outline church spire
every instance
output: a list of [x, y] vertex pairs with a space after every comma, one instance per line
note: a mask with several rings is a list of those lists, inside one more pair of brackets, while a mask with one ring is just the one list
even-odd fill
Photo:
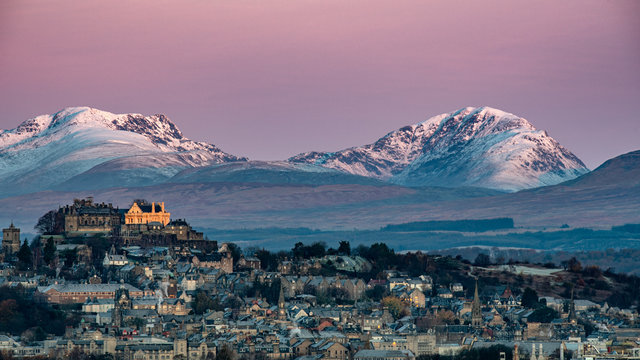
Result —
[[574, 287], [572, 287], [570, 304], [569, 305], [569, 311], [568, 320], [571, 322], [575, 323], [577, 321], [576, 310], [575, 312], [574, 292]]
[[280, 289], [278, 303], [278, 317], [281, 321], [286, 319], [286, 311], [285, 306], [284, 293], [283, 289], [282, 282], [280, 282]]
[[474, 298], [472, 304], [472, 319], [471, 323], [473, 327], [478, 327], [482, 326], [482, 317], [481, 306], [478, 293], [478, 281], [476, 278], [476, 282], [474, 294]]

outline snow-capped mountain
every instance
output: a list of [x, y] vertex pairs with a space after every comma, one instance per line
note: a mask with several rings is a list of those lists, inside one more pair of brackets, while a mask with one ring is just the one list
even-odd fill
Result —
[[543, 131], [537, 130], [524, 118], [489, 107], [467, 107], [454, 112], [435, 116], [423, 122], [393, 131], [372, 144], [347, 149], [331, 153], [308, 152], [294, 156], [288, 160], [295, 163], [311, 163], [359, 175], [379, 178], [396, 184], [414, 186], [473, 186], [512, 191], [558, 183], [569, 180], [588, 172], [583, 162]]
[[149, 185], [164, 181], [186, 168], [204, 166], [220, 163], [247, 160], [226, 153], [213, 145], [187, 139], [165, 115], [144, 116], [139, 114], [115, 114], [87, 107], [70, 107], [51, 115], [43, 115], [27, 120], [14, 129], [0, 131], [0, 196], [5, 193], [13, 195], [40, 190], [94, 188], [105, 186], [134, 186]]

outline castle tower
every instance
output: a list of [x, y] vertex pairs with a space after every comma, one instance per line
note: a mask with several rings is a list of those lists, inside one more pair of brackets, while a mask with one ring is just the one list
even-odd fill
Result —
[[20, 240], [20, 229], [15, 227], [13, 223], [11, 223], [10, 227], [3, 229], [2, 250], [5, 255], [11, 255], [16, 254], [19, 250], [21, 245]]
[[481, 306], [478, 293], [478, 282], [476, 279], [476, 284], [474, 294], [474, 298], [472, 304], [472, 321], [471, 323], [473, 327], [478, 327], [482, 326], [482, 317]]

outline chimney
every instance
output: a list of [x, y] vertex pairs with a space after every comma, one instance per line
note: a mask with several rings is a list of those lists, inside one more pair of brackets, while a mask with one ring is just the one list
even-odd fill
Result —
[[155, 213], [155, 202], [152, 202], [152, 213]]
[[161, 204], [161, 211], [164, 212], [165, 212], [164, 205], [165, 207], [164, 202], [159, 203]]

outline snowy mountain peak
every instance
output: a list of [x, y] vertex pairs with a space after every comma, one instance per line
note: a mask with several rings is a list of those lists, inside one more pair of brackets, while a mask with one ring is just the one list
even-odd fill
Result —
[[[164, 115], [145, 116], [140, 114], [116, 114], [88, 107], [69, 107], [50, 115], [41, 115], [28, 120], [13, 129], [0, 131], [0, 186], [14, 194], [60, 187], [67, 183], [74, 187], [108, 182], [111, 186], [126, 184], [133, 186], [147, 185], [164, 181], [184, 169], [228, 162], [248, 160], [228, 154], [211, 144], [191, 140], [185, 137], [174, 123]], [[22, 178], [19, 184], [14, 183], [15, 178]], [[118, 180], [107, 181], [110, 177]], [[73, 182], [80, 175], [80, 180]], [[44, 185], [42, 179], [47, 179]]]
[[417, 124], [404, 127], [389, 133], [374, 143], [331, 153], [308, 152], [294, 156], [288, 160], [295, 163], [312, 163], [354, 174], [373, 177], [404, 185], [421, 186], [426, 185], [449, 186], [477, 186], [508, 190], [516, 190], [544, 185], [550, 185], [576, 177], [588, 171], [582, 162], [543, 131], [538, 130], [524, 118], [494, 108], [484, 107], [466, 107], [456, 111], [435, 116]]
[[167, 116], [160, 114], [146, 116], [139, 114], [116, 114], [88, 107], [69, 107], [50, 115], [41, 115], [24, 122], [14, 129], [0, 132], [0, 149], [12, 147], [22, 148], [24, 141], [28, 142], [27, 147], [31, 145], [41, 146], [51, 141], [57, 141], [60, 137], [90, 129], [101, 129], [134, 133], [145, 137], [161, 151], [203, 151], [216, 153], [226, 160], [247, 160], [226, 154], [215, 146], [202, 142], [192, 141], [185, 137], [175, 124]]

